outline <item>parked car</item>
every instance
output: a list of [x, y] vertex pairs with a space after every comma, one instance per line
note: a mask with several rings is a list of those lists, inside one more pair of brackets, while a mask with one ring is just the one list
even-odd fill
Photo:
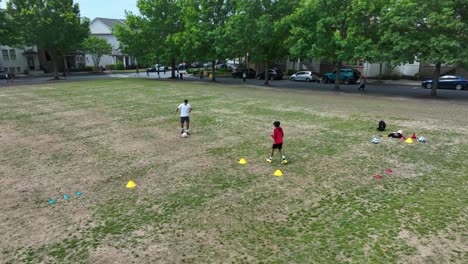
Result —
[[232, 75], [233, 78], [241, 78], [243, 77], [243, 73], [246, 72], [246, 77], [249, 78], [255, 78], [256, 76], [256, 71], [254, 69], [250, 68], [247, 70], [248, 69], [243, 69], [237, 68], [233, 70]]
[[[279, 69], [269, 69], [268, 71], [269, 79], [272, 80], [279, 80], [283, 79], [283, 72]], [[256, 78], [260, 80], [263, 79], [265, 79], [265, 71], [258, 74], [257, 74]]]
[[[340, 68], [339, 81], [341, 81], [346, 85], [348, 84], [357, 83], [359, 80], [361, 75], [359, 71], [354, 69], [350, 69], [345, 68], [341, 69]], [[329, 73], [325, 73], [322, 78], [322, 81], [325, 83], [334, 82], [336, 77], [336, 70], [334, 71]]]
[[[466, 79], [460, 76], [452, 75], [444, 75], [444, 76], [439, 77], [438, 88], [443, 89], [454, 89], [459, 90], [468, 89], [468, 79]], [[424, 80], [422, 83], [423, 88], [432, 89], [433, 85], [433, 80]]]
[[185, 62], [183, 62], [179, 63], [176, 67], [179, 71], [180, 70], [188, 69], [189, 68], [189, 64]]
[[203, 66], [203, 64], [199, 62], [194, 62], [190, 64], [190, 67], [193, 68], [202, 68]]
[[146, 71], [149, 72], [157, 72], [159, 70], [161, 72], [165, 70], [168, 70], [168, 67], [163, 65], [157, 64], [153, 67], [147, 68]]
[[227, 69], [228, 68], [227, 64], [223, 63], [219, 63], [215, 65], [215, 68], [218, 69]]
[[6, 73], [7, 75], [6, 71], [0, 70], [0, 79], [6, 79]]
[[310, 71], [299, 71], [290, 76], [290, 80], [293, 81], [299, 81], [314, 82], [318, 80], [318, 78], [316, 74]]
[[235, 69], [239, 67], [239, 64], [234, 63], [232, 62], [228, 62], [227, 65], [227, 67], [231, 69]]

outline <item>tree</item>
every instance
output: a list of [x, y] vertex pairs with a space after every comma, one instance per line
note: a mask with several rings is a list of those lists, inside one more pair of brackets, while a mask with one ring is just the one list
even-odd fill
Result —
[[462, 63], [467, 63], [468, 59], [467, 45], [468, 41], [468, 0], [462, 0], [427, 1], [423, 0], [392, 0], [382, 17], [383, 29], [382, 34], [383, 41], [390, 43], [389, 48], [383, 52], [389, 53], [392, 57], [394, 64], [404, 63], [416, 61], [425, 62], [433, 62], [436, 66], [433, 77], [433, 86], [431, 92], [432, 97], [436, 95], [441, 68], [441, 64], [445, 63], [450, 64]]
[[90, 54], [92, 57], [95, 68], [95, 71], [99, 71], [98, 69], [102, 56], [111, 54], [113, 48], [111, 44], [110, 44], [104, 39], [93, 36], [90, 36], [84, 40], [82, 44], [83, 50], [86, 54]]
[[7, 4], [7, 14], [11, 17], [12, 25], [19, 37], [19, 44], [31, 46], [35, 45], [49, 54], [53, 63], [55, 79], [59, 79], [58, 75], [57, 58], [66, 52], [78, 49], [80, 44], [89, 34], [89, 20], [80, 18], [79, 5], [70, 0], [10, 0]]
[[17, 37], [14, 30], [12, 30], [12, 23], [11, 18], [4, 9], [0, 9], [0, 45], [7, 45], [12, 46], [17, 43]]
[[235, 14], [231, 16], [227, 25], [228, 32], [226, 38], [234, 40], [231, 45], [231, 53], [238, 53], [243, 48], [246, 53], [250, 55], [250, 61], [260, 63], [264, 63], [266, 67], [265, 84], [269, 84], [268, 68], [275, 59], [282, 58], [288, 55], [288, 50], [284, 44], [285, 39], [289, 36], [288, 28], [281, 25], [281, 20], [292, 13], [294, 9], [297, 5], [298, 1], [275, 1], [253, 0], [242, 0], [237, 2], [237, 6]]
[[351, 0], [331, 0], [327, 1], [317, 0], [304, 1], [304, 4], [298, 8], [291, 18], [294, 22], [291, 39], [289, 41], [291, 45], [290, 51], [297, 56], [301, 55], [329, 61], [334, 64], [336, 72], [335, 84], [335, 88], [339, 90], [339, 70], [342, 66], [343, 62], [354, 62], [360, 59], [380, 60], [378, 52], [369, 52], [375, 49], [378, 42], [379, 14], [385, 1], [379, 0], [373, 1]]
[[207, 60], [212, 62], [212, 81], [215, 81], [215, 68], [216, 60], [226, 58], [227, 54], [222, 37], [225, 30], [225, 25], [229, 18], [232, 14], [235, 7], [235, 1], [231, 0], [187, 0], [183, 13], [186, 23], [186, 30], [183, 38], [191, 45], [185, 46], [185, 55], [194, 59], [200, 59]]
[[170, 64], [172, 68], [172, 78], [175, 78], [176, 61], [181, 58], [181, 49], [183, 44], [180, 38], [180, 33], [184, 31], [184, 21], [181, 15], [183, 7], [183, 1], [173, 0], [140, 0], [136, 3], [141, 15], [137, 15], [130, 13], [126, 15], [127, 21], [125, 26], [119, 25], [115, 27], [114, 32], [118, 39], [124, 52], [133, 54], [137, 57], [138, 61], [148, 64], [152, 64], [156, 62]]
[[[7, 18], [4, 10], [0, 9], [0, 44], [6, 45], [8, 36], [9, 35], [7, 29]], [[0, 1], [1, 3], [1, 0]]]

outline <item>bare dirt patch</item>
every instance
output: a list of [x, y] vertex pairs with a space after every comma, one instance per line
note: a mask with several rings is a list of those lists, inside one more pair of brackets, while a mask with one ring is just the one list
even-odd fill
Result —
[[[450, 262], [461, 263], [463, 258], [468, 252], [467, 242], [465, 235], [455, 232], [445, 231], [441, 231], [435, 234], [425, 237], [421, 237], [404, 229], [399, 232], [398, 238], [402, 240], [412, 247], [416, 248], [416, 254], [409, 256], [400, 256], [403, 262], [416, 263], [424, 263], [433, 262], [446, 263]], [[459, 261], [453, 261], [457, 259]]]

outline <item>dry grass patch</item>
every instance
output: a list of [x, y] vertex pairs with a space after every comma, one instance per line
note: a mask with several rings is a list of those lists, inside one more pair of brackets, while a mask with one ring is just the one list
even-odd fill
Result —
[[[466, 221], [466, 189], [463, 185], [467, 168], [463, 159], [468, 151], [468, 140], [463, 136], [468, 128], [464, 118], [468, 112], [467, 108], [445, 102], [418, 100], [399, 100], [318, 92], [266, 89], [247, 86], [223, 86], [216, 84], [139, 80], [109, 80], [41, 86], [30, 89], [19, 87], [0, 91], [0, 143], [2, 147], [0, 176], [0, 226], [5, 232], [0, 236], [1, 258], [8, 262], [107, 263], [171, 263], [242, 262], [294, 263], [444, 261], [462, 262], [466, 255], [464, 236], [456, 233]], [[409, 145], [399, 140], [385, 138], [375, 146], [369, 141], [379, 133], [374, 129], [381, 118], [386, 119], [389, 130], [401, 128], [407, 133], [414, 131], [428, 138], [428, 142]], [[272, 123], [280, 120], [286, 134], [284, 148], [289, 164], [281, 165], [277, 153], [273, 164], [264, 162], [270, 151]], [[180, 138], [179, 117], [172, 112], [187, 97], [193, 106], [191, 136], [187, 139]], [[136, 180], [136, 189], [125, 189], [127, 180]], [[280, 167], [284, 172], [284, 177], [274, 177], [273, 172]], [[249, 161], [245, 166], [237, 163], [243, 156]], [[49, 198], [57, 198], [56, 205], [48, 205]], [[380, 180], [372, 178], [377, 172], [385, 176]], [[67, 202], [62, 197], [67, 193], [73, 196]], [[81, 197], [75, 195], [76, 190], [84, 193]], [[389, 167], [394, 173], [384, 174]]]

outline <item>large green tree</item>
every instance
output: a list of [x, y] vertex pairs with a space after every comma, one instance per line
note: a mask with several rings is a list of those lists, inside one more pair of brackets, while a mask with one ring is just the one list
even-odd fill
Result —
[[[376, 48], [379, 40], [378, 29], [380, 27], [379, 16], [385, 2], [381, 0], [372, 1], [354, 0], [330, 0], [326, 1], [318, 0], [306, 0], [289, 19], [293, 22], [292, 34], [289, 40], [291, 53], [297, 56], [305, 56], [325, 60], [335, 65], [335, 69], [338, 73], [344, 62], [355, 62], [360, 59], [369, 59], [374, 61], [382, 59], [378, 52], [371, 52], [371, 50]], [[335, 78], [335, 88], [339, 90], [339, 78]]]
[[[5, 10], [0, 9], [0, 45], [7, 45], [8, 43], [9, 34], [7, 24], [7, 17], [5, 11]], [[1, 0], [0, 1], [1, 3]]]
[[184, 46], [185, 55], [193, 60], [212, 61], [212, 80], [215, 81], [215, 63], [217, 59], [225, 59], [228, 54], [223, 41], [223, 33], [225, 30], [225, 24], [234, 12], [235, 4], [235, 0], [186, 0], [186, 5], [184, 6], [183, 13], [186, 23], [186, 30], [183, 38], [189, 45]]
[[170, 64], [172, 68], [172, 77], [175, 78], [175, 74], [176, 62], [181, 59], [182, 55], [181, 47], [183, 46], [179, 36], [184, 29], [184, 21], [181, 15], [183, 7], [183, 1], [173, 0], [138, 0], [137, 5], [139, 9], [140, 15], [133, 14], [131, 13], [127, 14], [127, 21], [125, 26], [116, 26], [114, 32], [122, 46], [123, 52], [134, 54], [137, 58], [139, 62], [149, 65], [156, 63], [161, 63]]
[[55, 78], [58, 79], [57, 57], [62, 55], [66, 52], [78, 49], [81, 43], [89, 34], [89, 20], [80, 18], [79, 5], [70, 0], [11, 0], [7, 2], [7, 12], [11, 19], [13, 26], [19, 37], [19, 44], [32, 46], [36, 45], [40, 49], [46, 51], [50, 56], [54, 66], [54, 70]]
[[[227, 25], [228, 33], [227, 38], [233, 40], [231, 47], [231, 53], [239, 52], [242, 47], [249, 56], [251, 62], [260, 63], [264, 64], [266, 70], [274, 60], [283, 58], [288, 55], [288, 48], [283, 44], [289, 33], [288, 28], [281, 24], [282, 19], [292, 13], [299, 1], [244, 0], [239, 0], [237, 4], [236, 12], [231, 17]], [[268, 71], [266, 71], [265, 82], [267, 86], [269, 82]]]
[[384, 52], [391, 55], [393, 64], [405, 63], [410, 62], [417, 61], [435, 64], [435, 69], [433, 77], [433, 86], [431, 91], [431, 95], [435, 96], [436, 94], [442, 64], [466, 64], [468, 61], [468, 0], [449, 0], [437, 1], [415, 0], [392, 0], [385, 12], [382, 13], [382, 41], [389, 44]]
[[95, 71], [98, 71], [98, 69], [102, 56], [111, 54], [113, 48], [111, 44], [110, 44], [104, 39], [98, 37], [92, 36], [90, 36], [83, 41], [82, 46], [83, 51], [87, 54], [90, 54], [93, 60], [94, 65], [95, 67]]

